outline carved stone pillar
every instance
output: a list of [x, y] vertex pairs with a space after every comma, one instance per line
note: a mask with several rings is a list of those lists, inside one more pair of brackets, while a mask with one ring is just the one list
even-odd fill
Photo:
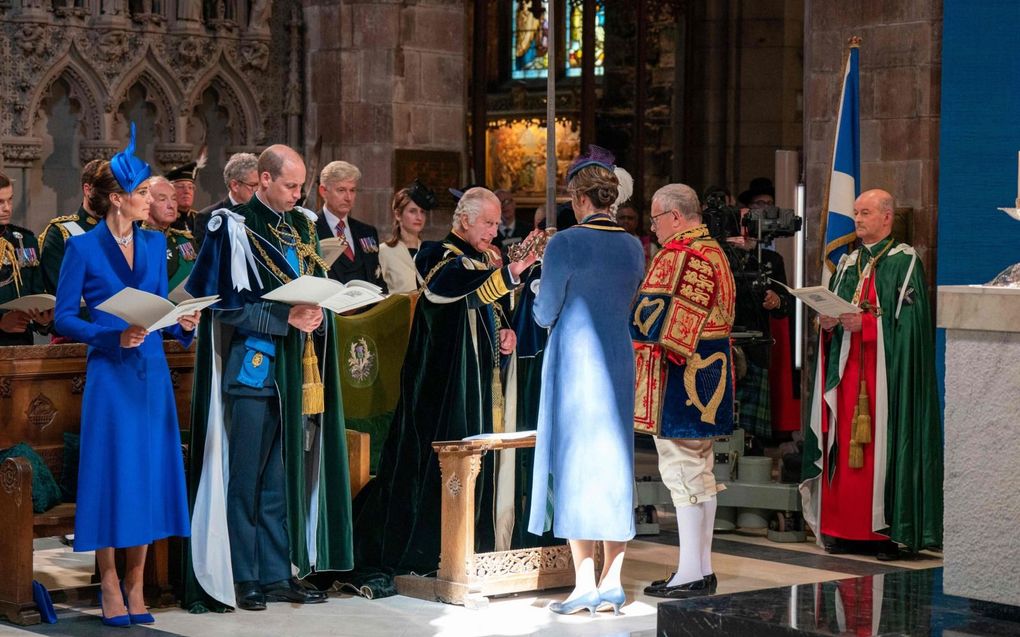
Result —
[[164, 172], [172, 168], [189, 162], [193, 159], [194, 147], [192, 144], [182, 143], [160, 143], [155, 145], [155, 156], [161, 171]]
[[4, 162], [5, 166], [27, 168], [40, 160], [42, 155], [42, 139], [35, 137], [9, 137], [3, 139], [2, 145]]
[[120, 150], [120, 146], [116, 143], [111, 141], [96, 141], [84, 140], [80, 143], [79, 152], [79, 159], [82, 166], [95, 159], [109, 159]]

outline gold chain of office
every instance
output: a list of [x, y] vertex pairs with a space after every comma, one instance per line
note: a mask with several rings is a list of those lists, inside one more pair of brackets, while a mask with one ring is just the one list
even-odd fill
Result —
[[[314, 241], [306, 243], [302, 241], [300, 235], [295, 231], [281, 231], [269, 226], [271, 232], [280, 242], [282, 246], [295, 248], [298, 258], [298, 276], [312, 270], [316, 264], [325, 272], [330, 268], [317, 252]], [[285, 283], [290, 282], [292, 279], [278, 267], [260, 243], [259, 238], [252, 230], [246, 228], [251, 243], [253, 243], [266, 265], [275, 276]], [[315, 237], [315, 228], [311, 221], [306, 219], [308, 226], [309, 237]]]

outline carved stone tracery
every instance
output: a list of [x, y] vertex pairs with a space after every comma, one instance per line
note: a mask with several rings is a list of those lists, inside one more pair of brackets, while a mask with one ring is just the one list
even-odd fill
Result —
[[[158, 120], [162, 143], [185, 143], [186, 131], [178, 130], [178, 117], [190, 115], [206, 89], [212, 86], [227, 100], [236, 129], [230, 145], [259, 146], [284, 137], [283, 98], [287, 80], [286, 65], [277, 73], [267, 73], [274, 55], [272, 40], [276, 27], [267, 23], [274, 2], [257, 2], [246, 28], [237, 23], [237, 6], [232, 2], [224, 15], [211, 15], [203, 22], [199, 3], [178, 3], [179, 16], [167, 16], [169, 3], [144, 2], [131, 14], [126, 2], [105, 0], [100, 6], [86, 8], [61, 6], [54, 10], [21, 10], [0, 15], [0, 64], [5, 70], [0, 79], [0, 89], [6, 100], [0, 111], [0, 139], [4, 139], [4, 156], [26, 155], [25, 151], [8, 151], [9, 138], [31, 136], [41, 107], [56, 80], [63, 79], [71, 89], [70, 98], [80, 102], [86, 140], [110, 140], [114, 133], [103, 113], [116, 113], [133, 85], [140, 82], [159, 111]], [[262, 122], [273, 122], [270, 130]], [[296, 4], [278, 1], [274, 4]]]

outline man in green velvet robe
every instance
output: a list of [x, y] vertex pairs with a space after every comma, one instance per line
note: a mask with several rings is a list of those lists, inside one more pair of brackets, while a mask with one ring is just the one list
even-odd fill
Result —
[[[499, 381], [500, 356], [512, 353], [517, 341], [500, 301], [508, 297], [535, 256], [495, 268], [491, 243], [500, 222], [500, 201], [485, 188], [473, 188], [464, 193], [454, 213], [452, 232], [441, 242], [424, 242], [414, 261], [423, 290], [413, 318], [410, 339], [401, 374], [401, 394], [381, 456], [378, 473], [355, 499], [355, 583], [370, 588], [376, 598], [394, 594], [392, 575], [413, 571], [425, 575], [437, 569], [440, 555], [440, 509], [441, 491], [439, 463], [431, 443], [502, 430], [502, 393]], [[492, 465], [488, 459], [477, 481], [476, 541], [481, 550], [493, 550]]]
[[881, 559], [896, 559], [900, 544], [911, 552], [942, 546], [943, 446], [939, 404], [936, 392], [933, 327], [923, 267], [913, 248], [891, 237], [894, 209], [893, 197], [883, 190], [870, 190], [860, 195], [854, 205], [855, 230], [862, 246], [841, 259], [828, 287], [839, 296], [863, 310], [834, 317], [820, 317], [821, 339], [809, 428], [805, 434], [803, 495], [804, 517], [828, 551], [874, 553]]
[[315, 305], [289, 305], [263, 300], [263, 295], [302, 275], [326, 276], [314, 227], [314, 214], [294, 209], [306, 177], [302, 156], [284, 145], [268, 147], [259, 158], [259, 189], [249, 202], [211, 216], [201, 251], [185, 289], [194, 296], [219, 295], [220, 300], [200, 330], [195, 375], [190, 466], [193, 509], [190, 565], [202, 590], [191, 587], [186, 593], [186, 606], [210, 600], [248, 610], [261, 610], [271, 601], [310, 603], [325, 601], [325, 594], [310, 589], [290, 577], [292, 564], [302, 578], [314, 571], [348, 570], [352, 565], [349, 473], [333, 316]]

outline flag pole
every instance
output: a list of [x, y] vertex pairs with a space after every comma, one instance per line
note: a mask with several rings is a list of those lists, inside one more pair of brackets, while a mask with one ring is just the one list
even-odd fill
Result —
[[556, 201], [557, 177], [556, 134], [555, 126], [556, 78], [557, 67], [556, 60], [556, 31], [555, 12], [556, 2], [547, 2], [547, 11], [548, 36], [547, 43], [547, 111], [546, 115], [547, 133], [546, 164], [546, 227], [556, 228]]
[[[824, 208], [821, 212], [820, 237], [820, 252], [822, 269], [828, 268], [831, 274], [835, 269], [835, 264], [827, 264], [827, 241], [826, 236], [830, 204], [829, 200], [832, 176], [835, 158], [834, 154], [838, 136], [838, 129], [840, 121], [837, 110], [836, 129], [832, 134], [829, 154], [830, 162], [824, 191], [823, 204]], [[842, 103], [845, 90], [845, 85], [847, 70], [852, 49], [859, 48], [862, 42], [862, 38], [858, 36], [851, 36], [848, 41], [848, 46], [844, 55], [840, 74], [841, 82], [838, 103]]]

